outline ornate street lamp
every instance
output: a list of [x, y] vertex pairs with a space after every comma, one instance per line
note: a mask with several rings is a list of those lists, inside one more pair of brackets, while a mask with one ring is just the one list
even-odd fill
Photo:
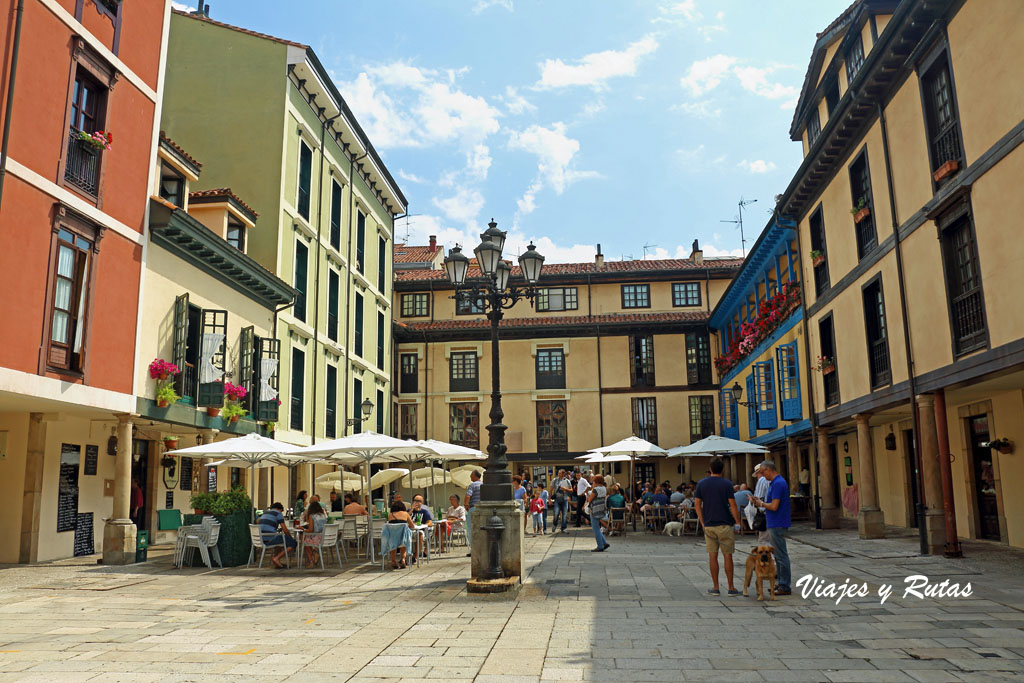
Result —
[[369, 419], [375, 405], [367, 398], [360, 404], [360, 407], [362, 418], [347, 418], [346, 422], [348, 426], [354, 426], [362, 423]]
[[445, 269], [449, 279], [456, 289], [456, 297], [479, 303], [491, 323], [492, 385], [489, 432], [488, 454], [481, 489], [481, 502], [503, 502], [512, 500], [511, 476], [506, 455], [504, 415], [501, 406], [500, 376], [499, 326], [503, 311], [524, 298], [534, 303], [537, 292], [536, 286], [545, 259], [531, 243], [518, 260], [525, 283], [510, 282], [512, 267], [501, 259], [507, 233], [497, 229], [497, 224], [492, 218], [487, 231], [481, 234], [481, 242], [474, 250], [482, 275], [465, 281], [469, 262], [459, 247], [452, 248], [444, 262]]
[[743, 389], [739, 383], [735, 382], [733, 386], [729, 388], [729, 390], [735, 403], [739, 405], [748, 406], [752, 403], [742, 401]]

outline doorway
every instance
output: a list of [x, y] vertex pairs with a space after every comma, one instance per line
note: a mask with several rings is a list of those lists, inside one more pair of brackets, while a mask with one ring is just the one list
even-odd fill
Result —
[[[131, 518], [138, 530], [149, 530], [149, 513], [152, 508], [149, 483], [149, 452], [150, 440], [132, 439], [132, 457], [131, 478], [132, 482], [131, 499]], [[142, 493], [142, 506], [135, 512], [137, 494], [135, 488], [135, 483], [137, 483]]]
[[990, 439], [989, 423], [987, 414], [967, 417], [968, 436], [970, 441], [974, 479], [975, 502], [979, 527], [979, 537], [988, 540], [1002, 541], [999, 524], [997, 495], [995, 485], [993, 461], [994, 457], [992, 450], [987, 446]]
[[908, 528], [918, 528], [918, 522], [917, 513], [921, 502], [919, 485], [920, 477], [919, 462], [913, 429], [903, 430], [905, 473], [907, 478], [909, 495], [908, 504]]

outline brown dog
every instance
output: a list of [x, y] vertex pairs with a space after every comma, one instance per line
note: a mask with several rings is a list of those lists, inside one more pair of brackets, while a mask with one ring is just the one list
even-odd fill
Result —
[[776, 568], [774, 557], [774, 550], [772, 546], [763, 545], [754, 547], [747, 559], [743, 592], [743, 596], [748, 596], [748, 588], [750, 584], [752, 575], [756, 572], [756, 587], [759, 601], [764, 600], [763, 581], [768, 581], [771, 599], [775, 601], [775, 590]]

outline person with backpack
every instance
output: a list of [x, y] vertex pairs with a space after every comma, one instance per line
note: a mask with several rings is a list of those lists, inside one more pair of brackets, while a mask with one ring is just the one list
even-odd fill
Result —
[[589, 515], [591, 526], [594, 532], [597, 547], [591, 552], [603, 552], [610, 546], [605, 539], [602, 528], [605, 520], [607, 507], [607, 490], [605, 486], [604, 476], [598, 475], [594, 477], [594, 482], [586, 496], [586, 502], [589, 506]]

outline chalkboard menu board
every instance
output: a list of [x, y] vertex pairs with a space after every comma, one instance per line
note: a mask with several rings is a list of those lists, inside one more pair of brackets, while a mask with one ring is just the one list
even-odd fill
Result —
[[165, 509], [173, 509], [174, 505], [174, 494], [173, 490], [167, 490], [165, 498]]
[[64, 443], [61, 447], [58, 496], [57, 527], [57, 532], [71, 531], [75, 530], [77, 525], [78, 509], [79, 471], [81, 446]]
[[193, 478], [193, 462], [192, 458], [182, 457], [180, 460], [180, 489], [184, 491], [192, 490]]
[[98, 458], [99, 452], [99, 447], [95, 445], [85, 445], [85, 451], [84, 470], [83, 474], [88, 475], [95, 476], [97, 473]]
[[74, 539], [74, 557], [94, 554], [94, 530], [93, 513], [78, 513]]
[[208, 467], [208, 492], [213, 492], [217, 491], [217, 467]]

